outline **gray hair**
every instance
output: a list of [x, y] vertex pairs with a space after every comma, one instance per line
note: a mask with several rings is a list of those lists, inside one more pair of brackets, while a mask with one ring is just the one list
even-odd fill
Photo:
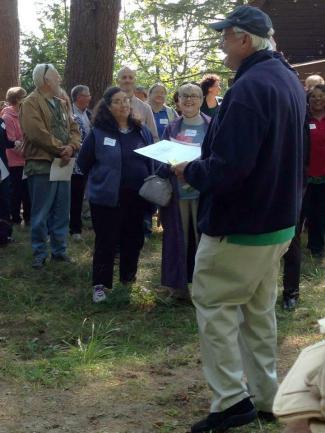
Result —
[[319, 84], [323, 85], [324, 83], [324, 79], [319, 75], [315, 74], [307, 77], [305, 81], [305, 86], [310, 85], [314, 86]]
[[153, 84], [149, 89], [149, 96], [155, 88], [159, 87], [163, 88], [166, 94], [167, 94], [167, 88], [161, 83], [160, 82]]
[[89, 92], [89, 87], [85, 85], [76, 85], [76, 86], [72, 88], [71, 93], [71, 98], [73, 103], [76, 102], [77, 99], [80, 94], [85, 91], [88, 92]]
[[181, 97], [184, 93], [193, 91], [194, 90], [197, 92], [201, 100], [203, 100], [203, 93], [201, 87], [198, 85], [189, 83], [181, 86], [178, 90], [179, 97], [180, 95]]
[[36, 88], [41, 88], [45, 83], [45, 77], [48, 71], [52, 70], [56, 71], [56, 68], [50, 63], [44, 63], [40, 64], [37, 64], [34, 69], [33, 72], [32, 77], [33, 75], [33, 81]]
[[250, 36], [252, 43], [253, 48], [257, 51], [264, 50], [262, 49], [267, 49], [271, 51], [273, 51], [274, 47], [273, 48], [271, 37], [272, 37], [274, 33], [274, 29], [272, 28], [269, 30], [267, 39], [259, 36], [258, 36], [246, 31], [239, 27], [235, 26], [234, 28], [233, 26], [233, 30], [236, 34], [240, 33], [244, 33]]
[[136, 71], [131, 68], [132, 67], [127, 66], [123, 66], [117, 73], [117, 74], [118, 79], [124, 72], [128, 71], [134, 74], [135, 75], [136, 75]]

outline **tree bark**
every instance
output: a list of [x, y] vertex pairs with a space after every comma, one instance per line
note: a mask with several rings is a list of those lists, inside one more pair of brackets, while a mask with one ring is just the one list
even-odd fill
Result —
[[17, 0], [0, 0], [0, 27], [1, 31], [0, 46], [1, 59], [0, 66], [0, 100], [4, 100], [8, 88], [18, 85], [19, 81], [19, 31], [18, 8], [18, 4]]
[[89, 86], [92, 97], [92, 107], [101, 98], [106, 87], [112, 83], [115, 47], [116, 47], [116, 38], [121, 4], [121, 0], [71, 0], [70, 13], [70, 26], [68, 44], [68, 52], [64, 80], [64, 86], [68, 94], [75, 85], [81, 84]]

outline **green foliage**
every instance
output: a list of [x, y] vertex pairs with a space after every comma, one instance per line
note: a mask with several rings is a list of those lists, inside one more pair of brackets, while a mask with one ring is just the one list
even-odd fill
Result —
[[129, 64], [134, 65], [137, 69], [137, 83], [147, 87], [158, 81], [162, 82], [171, 90], [185, 81], [198, 81], [204, 73], [217, 73], [227, 78], [229, 73], [220, 60], [218, 44], [218, 34], [208, 28], [207, 24], [216, 19], [217, 15], [226, 13], [236, 5], [244, 3], [244, 1], [214, 0], [180, 0], [174, 3], [163, 0], [136, 0], [131, 4], [135, 4], [134, 8], [128, 12], [124, 9], [120, 23], [117, 45], [115, 65], [117, 71], [122, 65]]
[[61, 75], [63, 76], [67, 52], [68, 28], [69, 18], [65, 0], [55, 0], [40, 11], [38, 19], [41, 33], [39, 36], [34, 33], [26, 34], [22, 34], [22, 46], [23, 52], [21, 58], [21, 81], [22, 85], [28, 92], [33, 89], [32, 72], [37, 63], [53, 63]]
[[[229, 71], [223, 65], [220, 59], [220, 51], [218, 47], [218, 34], [208, 28], [207, 23], [215, 20], [218, 15], [226, 13], [236, 5], [246, 3], [246, 0], [180, 0], [173, 3], [163, 0], [133, 0], [126, 11], [127, 0], [125, 1], [119, 26], [115, 59], [115, 72], [123, 65], [130, 64], [137, 69], [137, 84], [147, 87], [154, 83], [159, 81], [164, 83], [168, 89], [172, 90], [185, 81], [199, 81], [204, 73], [218, 73], [225, 78], [224, 83], [226, 88]], [[28, 92], [33, 88], [32, 77], [32, 71], [37, 63], [52, 62], [63, 77], [67, 51], [68, 27], [68, 11], [66, 5], [66, 0], [55, 0], [39, 11], [40, 37], [34, 33], [22, 34], [22, 44], [23, 52], [21, 64], [21, 82]]]

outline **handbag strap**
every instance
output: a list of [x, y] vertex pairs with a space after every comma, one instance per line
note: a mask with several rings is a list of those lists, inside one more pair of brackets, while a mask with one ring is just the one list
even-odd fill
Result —
[[160, 168], [164, 165], [166, 164], [162, 163], [158, 166], [159, 167], [155, 169], [155, 161], [153, 158], [151, 161], [151, 171], [152, 175], [155, 175], [158, 171], [159, 173]]

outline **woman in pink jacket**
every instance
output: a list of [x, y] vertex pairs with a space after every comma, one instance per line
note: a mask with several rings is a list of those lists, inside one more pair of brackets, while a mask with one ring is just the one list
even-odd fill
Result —
[[29, 224], [30, 216], [30, 202], [27, 184], [27, 179], [23, 179], [23, 173], [25, 162], [22, 154], [23, 136], [19, 121], [19, 111], [20, 105], [27, 92], [22, 87], [13, 87], [8, 89], [6, 97], [7, 106], [2, 111], [2, 117], [5, 122], [8, 139], [15, 142], [15, 149], [7, 149], [7, 154], [10, 176], [10, 183], [11, 221], [15, 224], [20, 224], [22, 220], [20, 214], [22, 204], [23, 206], [23, 218], [26, 226]]

